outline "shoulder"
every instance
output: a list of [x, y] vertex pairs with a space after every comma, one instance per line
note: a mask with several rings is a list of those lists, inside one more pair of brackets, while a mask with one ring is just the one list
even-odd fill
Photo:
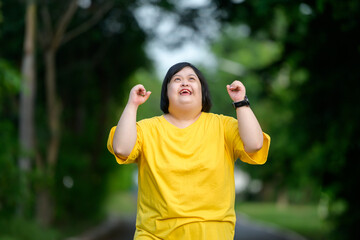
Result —
[[234, 117], [226, 116], [221, 114], [207, 113], [203, 112], [205, 121], [218, 122], [225, 123], [230, 122], [237, 121]]
[[161, 121], [162, 116], [156, 116], [154, 117], [143, 119], [137, 122], [137, 125], [140, 127], [151, 127], [155, 126], [159, 124], [161, 124], [162, 119]]

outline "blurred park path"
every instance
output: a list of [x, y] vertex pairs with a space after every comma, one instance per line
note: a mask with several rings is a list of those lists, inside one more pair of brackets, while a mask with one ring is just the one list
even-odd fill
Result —
[[305, 240], [307, 239], [294, 232], [287, 230], [280, 229], [274, 226], [271, 226], [251, 221], [241, 216], [237, 216], [237, 220], [235, 230], [235, 236], [234, 240]]
[[[266, 225], [261, 224], [250, 221], [243, 217], [237, 215], [237, 221], [235, 231], [235, 236], [234, 240], [305, 240], [307, 239], [293, 232]], [[132, 240], [134, 235], [135, 227], [135, 217], [124, 217], [122, 218], [118, 218], [110, 219], [102, 224], [77, 237], [72, 237], [64, 240]]]

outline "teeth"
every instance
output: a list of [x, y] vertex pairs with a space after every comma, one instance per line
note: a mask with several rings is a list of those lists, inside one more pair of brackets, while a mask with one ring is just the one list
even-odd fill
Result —
[[188, 90], [183, 90], [179, 93], [183, 94], [181, 93], [187, 93], [191, 94], [192, 93]]

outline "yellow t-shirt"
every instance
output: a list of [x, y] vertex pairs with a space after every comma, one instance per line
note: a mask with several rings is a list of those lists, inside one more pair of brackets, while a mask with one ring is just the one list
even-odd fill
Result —
[[271, 137], [264, 133], [264, 141], [262, 149], [252, 154], [247, 154], [244, 150], [243, 144], [239, 135], [237, 120], [231, 117], [203, 112], [193, 124], [185, 128], [181, 129], [171, 124], [162, 116], [142, 120], [137, 123], [137, 138], [135, 146], [127, 158], [120, 158], [114, 154], [112, 146], [114, 132], [116, 127], [111, 129], [107, 145], [110, 152], [115, 155], [118, 164], [138, 163], [138, 197], [136, 231], [134, 239], [139, 240], [151, 239], [182, 240], [232, 240], [234, 236], [235, 218], [234, 204], [235, 198], [234, 171], [234, 162], [238, 158], [245, 162], [252, 164], [262, 164], [266, 162]]

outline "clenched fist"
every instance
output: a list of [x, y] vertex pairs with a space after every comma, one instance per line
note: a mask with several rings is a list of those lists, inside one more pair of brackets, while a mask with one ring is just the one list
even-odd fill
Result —
[[129, 97], [129, 103], [133, 104], [137, 106], [138, 106], [146, 102], [149, 97], [151, 93], [150, 91], [146, 91], [145, 87], [143, 85], [139, 84], [138, 84], [131, 89]]
[[236, 102], [244, 100], [245, 94], [246, 96], [246, 91], [245, 87], [240, 81], [236, 80], [234, 82], [229, 85], [227, 85], [227, 90], [230, 97], [233, 101], [234, 102]]

